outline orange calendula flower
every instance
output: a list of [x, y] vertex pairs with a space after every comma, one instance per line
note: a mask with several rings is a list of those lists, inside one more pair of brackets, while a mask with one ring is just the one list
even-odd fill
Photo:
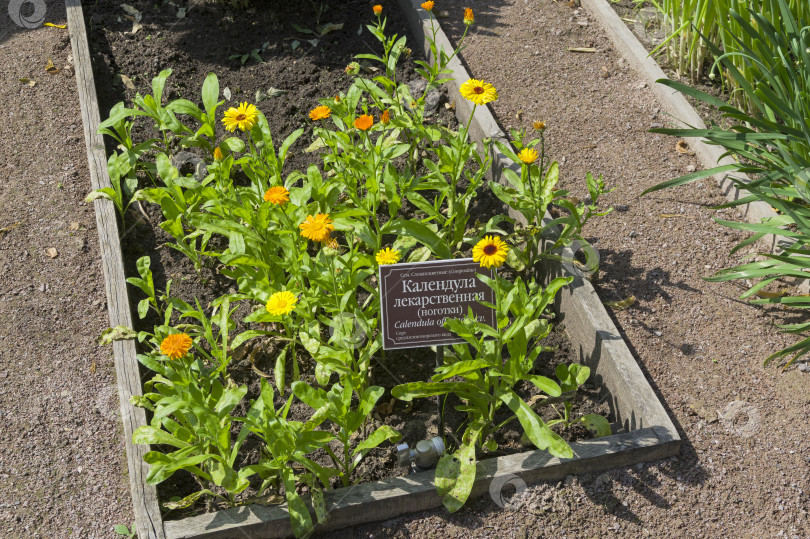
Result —
[[254, 105], [244, 102], [237, 108], [232, 107], [225, 112], [222, 121], [228, 131], [233, 131], [237, 128], [243, 131], [249, 131], [256, 124], [258, 117], [258, 110]]
[[329, 241], [331, 232], [334, 231], [334, 226], [328, 214], [319, 214], [314, 216], [310, 215], [299, 225], [301, 231], [301, 235], [310, 240], [318, 242], [324, 242]]
[[309, 116], [312, 121], [317, 121], [329, 118], [331, 114], [331, 109], [327, 106], [322, 105], [314, 108], [310, 111]]
[[290, 313], [295, 307], [298, 301], [295, 295], [288, 291], [281, 291], [273, 294], [268, 301], [266, 305], [266, 309], [271, 315], [280, 316]]
[[371, 128], [373, 124], [373, 117], [367, 114], [363, 114], [357, 118], [354, 122], [354, 127], [361, 131], [365, 131]]
[[541, 132], [547, 127], [543, 121], [535, 121], [537, 122], [533, 122], [533, 126], [534, 130]]
[[493, 85], [482, 80], [470, 79], [459, 87], [459, 91], [463, 97], [471, 101], [477, 105], [483, 105], [490, 102], [496, 101], [498, 97], [497, 91]]
[[395, 264], [400, 260], [401, 256], [398, 250], [395, 250], [391, 248], [385, 248], [376, 253], [375, 258], [378, 264], [381, 265]]
[[382, 5], [374, 5], [373, 7], [373, 11], [376, 16], [379, 16], [382, 12], [383, 8]]
[[223, 154], [220, 148], [216, 147], [213, 153], [213, 156], [216, 161], [221, 161], [223, 158]]
[[265, 192], [263, 197], [265, 201], [269, 202], [276, 205], [282, 205], [289, 201], [289, 191], [285, 187], [281, 186], [276, 186], [270, 188]]
[[464, 8], [464, 19], [463, 21], [465, 25], [472, 25], [474, 22], [474, 14], [472, 9], [468, 8]]
[[422, 3], [421, 6], [423, 9], [430, 12], [433, 8], [435, 4], [433, 0], [429, 0], [427, 1]]
[[161, 354], [166, 356], [173, 360], [179, 359], [185, 356], [191, 348], [192, 344], [192, 340], [190, 336], [184, 333], [170, 334], [161, 342], [160, 347]]
[[387, 125], [390, 121], [390, 112], [389, 110], [385, 110], [381, 115], [380, 117], [380, 121], [383, 125]]
[[496, 236], [486, 236], [473, 247], [473, 260], [480, 263], [481, 266], [486, 268], [493, 267], [499, 267], [505, 262], [508, 250], [508, 246]]
[[528, 164], [532, 164], [537, 160], [539, 156], [537, 151], [532, 148], [525, 148], [518, 153], [518, 157], [523, 163]]

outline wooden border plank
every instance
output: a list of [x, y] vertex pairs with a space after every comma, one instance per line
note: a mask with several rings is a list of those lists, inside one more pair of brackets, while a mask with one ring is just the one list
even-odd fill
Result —
[[[141, 538], [161, 539], [165, 537], [155, 487], [146, 484], [145, 479], [149, 468], [142, 456], [149, 450], [148, 446], [132, 444], [132, 434], [137, 427], [147, 424], [144, 410], [130, 405], [130, 396], [142, 396], [142, 387], [134, 340], [121, 340], [113, 342], [113, 349], [125, 443], [136, 530]], [[107, 170], [107, 162], [103, 137], [97, 133], [100, 122], [100, 116], [81, 4], [80, 0], [65, 0], [70, 38], [76, 69], [75, 74], [78, 90], [92, 190], [111, 186]], [[118, 231], [116, 211], [112, 202], [105, 199], [98, 199], [94, 202], [110, 321], [111, 326], [133, 327]]]
[[[551, 456], [545, 451], [535, 450], [488, 460], [477, 463], [476, 478], [471, 495], [471, 499], [488, 493], [492, 485], [504, 484], [507, 480], [517, 477], [528, 483], [558, 480], [568, 475], [602, 471], [621, 466], [669, 456], [670, 446], [655, 429], [647, 428], [628, 433], [570, 444], [575, 455], [574, 459], [561, 459]], [[440, 507], [442, 503], [433, 486], [434, 471], [430, 470], [402, 477], [362, 484], [324, 493], [329, 519], [326, 524], [318, 527], [317, 532], [325, 532]], [[227, 539], [235, 537], [250, 539], [287, 537], [292, 534], [288, 515], [284, 506], [265, 507], [253, 505], [200, 515], [182, 520], [165, 522], [167, 539]]]

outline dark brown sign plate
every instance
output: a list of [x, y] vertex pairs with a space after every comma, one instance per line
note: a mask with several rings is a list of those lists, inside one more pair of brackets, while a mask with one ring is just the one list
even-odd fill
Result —
[[479, 321], [496, 326], [495, 310], [478, 303], [482, 300], [495, 304], [494, 291], [476, 276], [481, 274], [494, 279], [494, 268], [485, 269], [471, 259], [453, 259], [379, 266], [382, 324], [383, 348], [387, 350], [405, 348], [411, 348], [460, 343], [465, 341], [443, 327], [444, 321], [449, 318], [465, 318], [470, 307]]

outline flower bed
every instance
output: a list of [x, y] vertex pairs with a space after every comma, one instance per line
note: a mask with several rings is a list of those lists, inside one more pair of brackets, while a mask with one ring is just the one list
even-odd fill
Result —
[[[458, 132], [422, 122], [426, 92], [443, 70], [423, 64], [427, 86], [419, 99], [397, 83], [390, 59], [404, 50], [399, 41], [385, 37], [380, 19], [368, 29], [383, 42], [386, 77], [378, 77], [379, 87], [360, 77], [346, 94], [324, 100], [311, 111], [316, 145], [326, 149], [325, 168], [344, 181], [339, 185], [312, 166], [304, 174], [281, 175], [287, 150], [301, 133], [296, 131], [276, 150], [264, 115], [246, 105], [225, 112], [225, 126], [244, 130], [244, 138], [230, 137], [215, 143], [219, 89], [216, 77], [208, 76], [201, 91], [204, 110], [180, 98], [164, 105], [160, 97], [168, 72], [153, 81], [153, 99], [141, 98], [139, 113], [118, 106], [103, 127], [118, 138], [123, 150], [109, 158], [113, 186], [156, 172], [161, 183], [135, 193], [134, 198], [159, 204], [165, 219], [161, 226], [178, 240], [172, 246], [185, 254], [201, 272], [206, 256], [220, 260], [220, 273], [235, 281], [239, 290], [217, 297], [212, 312], [155, 289], [147, 258], [138, 263], [140, 277], [129, 280], [145, 293], [138, 314], [154, 311], [162, 320], [153, 331], [140, 332], [139, 339], [148, 344], [140, 362], [158, 374], [147, 387], [153, 392], [134, 401], [154, 413], [151, 425], [138, 428], [135, 441], [173, 445], [177, 451], [147, 453], [152, 484], [183, 468], [218, 487], [203, 490], [178, 505], [190, 504], [203, 495], [216, 495], [233, 504], [257, 474], [264, 490], [283, 482], [295, 532], [302, 533], [313, 523], [295, 487], [296, 479], [308, 483], [318, 502], [320, 488], [327, 488], [325, 501], [314, 504], [319, 521], [340, 491], [330, 494], [332, 476], [347, 485], [360, 459], [376, 445], [399, 437], [392, 429], [379, 426], [359, 444], [352, 439], [380, 397], [379, 387], [370, 384], [369, 365], [380, 345], [375, 331], [377, 302], [372, 269], [405, 253], [411, 261], [433, 256], [445, 259], [474, 245], [473, 256], [486, 266], [511, 265], [513, 280], [500, 276], [489, 282], [498, 293], [499, 324], [493, 328], [472, 320], [447, 322], [469, 345], [456, 346], [430, 383], [407, 383], [392, 392], [405, 400], [453, 391], [467, 402], [462, 409], [471, 419], [455, 450], [457, 458], [445, 457], [438, 467], [447, 486], [438, 485], [444, 504], [455, 511], [487, 476], [488, 465], [475, 466], [475, 449], [495, 450], [491, 427], [496, 410], [506, 403], [534, 444], [566, 460], [575, 453], [512, 389], [521, 379], [548, 393], [550, 400], [575, 389], [587, 378], [588, 367], [574, 365], [556, 369], [558, 382], [531, 372], [549, 325], [541, 315], [559, 288], [573, 277], [558, 277], [544, 289], [534, 280], [536, 263], [572, 241], [596, 207], [575, 206], [553, 189], [556, 168], [533, 149], [542, 147], [542, 136], [530, 142], [516, 155], [503, 143], [493, 153], [502, 166], [506, 155], [521, 163], [520, 174], [505, 172], [511, 187], [488, 184], [493, 193], [522, 217], [515, 227], [507, 217], [495, 217], [477, 227], [468, 228], [469, 210], [488, 168], [467, 135], [483, 127], [475, 108], [497, 97], [484, 83], [466, 78], [460, 89], [473, 105]], [[269, 382], [261, 382], [261, 395], [242, 418], [230, 414], [248, 393], [227, 374], [233, 350], [255, 337], [271, 337], [283, 344]], [[156, 141], [141, 147], [129, 139], [131, 117], [142, 112], [154, 117], [168, 150], [167, 132], [185, 133], [176, 115], [191, 115], [201, 127], [186, 131], [183, 145], [200, 148], [210, 164], [203, 181], [181, 174]], [[610, 454], [624, 444], [630, 449], [658, 446], [656, 457], [672, 450], [673, 430], [665, 415], [648, 403], [631, 426], [663, 425], [662, 433], [647, 431], [574, 448], [604, 467]], [[594, 328], [581, 358], [603, 368], [602, 379], [619, 379], [614, 398], [639, 381], [627, 380], [626, 365], [616, 375], [605, 370], [612, 345]], [[236, 470], [234, 454], [249, 432], [266, 441], [268, 460]], [[288, 422], [285, 404], [273, 392], [293, 395], [316, 412], [307, 422]], [[336, 466], [330, 470], [307, 458], [295, 441], [288, 452], [273, 441], [291, 437], [310, 449], [326, 449]], [[254, 306], [245, 321], [253, 326], [230, 340], [236, 310], [230, 306], [242, 301]], [[539, 475], [525, 464], [548, 465], [549, 460], [534, 453], [513, 459], [525, 473]], [[544, 221], [545, 209], [554, 200], [570, 213], [554, 222]], [[315, 359], [314, 380], [300, 379], [299, 359]], [[560, 223], [563, 231], [545, 251], [540, 229], [551, 230]], [[129, 194], [113, 189], [102, 193], [123, 210]], [[397, 216], [406, 199], [415, 206], [419, 221]], [[358, 348], [351, 340], [356, 323], [370, 339]], [[430, 147], [438, 161], [407, 162]], [[250, 182], [241, 187], [229, 172], [237, 165]], [[589, 183], [594, 205], [603, 186], [591, 177]], [[582, 416], [582, 421], [598, 431], [604, 428], [595, 417]], [[615, 407], [622, 412], [639, 408], [630, 398]], [[335, 433], [317, 428], [326, 418], [339, 427]], [[149, 151], [156, 153], [154, 167], [138, 163]], [[326, 447], [337, 438], [346, 458]], [[363, 91], [370, 97], [361, 114], [356, 112]], [[308, 469], [307, 474], [296, 477], [291, 461]], [[178, 326], [176, 311], [195, 322]], [[374, 484], [356, 491], [370, 493], [382, 487]], [[341, 511], [335, 507], [330, 525], [335, 526]], [[574, 423], [567, 405], [563, 423]], [[588, 288], [580, 279], [573, 295]], [[523, 137], [513, 132], [513, 143], [523, 145]], [[467, 378], [464, 382], [442, 382], [455, 376]], [[184, 403], [201, 409], [187, 413]], [[240, 508], [223, 515], [245, 514]], [[428, 43], [444, 39], [435, 33]], [[281, 253], [299, 253], [286, 260]], [[335, 127], [322, 126], [330, 117]]]

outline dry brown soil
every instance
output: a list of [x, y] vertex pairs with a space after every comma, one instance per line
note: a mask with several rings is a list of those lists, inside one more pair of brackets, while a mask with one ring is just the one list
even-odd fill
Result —
[[[461, 7], [472, 6], [477, 16], [463, 55], [473, 76], [495, 84], [501, 96], [492, 108], [502, 125], [530, 127], [533, 119], [547, 122], [548, 152], [562, 163], [563, 185], [582, 198], [585, 172], [601, 173], [616, 190], [606, 198], [617, 210], [592, 225], [586, 233], [602, 256], [598, 287], [605, 302], [635, 296], [635, 306], [613, 314], [632, 351], [679, 428], [684, 441], [681, 457], [528, 487], [503, 508], [485, 496], [453, 516], [440, 509], [347, 530], [333, 535], [351, 537], [559, 537], [810, 536], [808, 481], [810, 462], [810, 380], [805, 372], [762, 367], [762, 358], [792, 341], [774, 330], [773, 323], [792, 319], [791, 313], [754, 307], [738, 300], [740, 286], [707, 283], [700, 278], [734, 262], [726, 254], [743, 236], [714, 224], [711, 217], [737, 218], [735, 211], [709, 209], [723, 200], [710, 182], [639, 198], [645, 188], [701, 165], [692, 157], [678, 154], [673, 139], [646, 132], [654, 123], [667, 123], [652, 93], [619, 57], [589, 14], [551, 0], [506, 0], [499, 3], [443, 1], [448, 33], [458, 36]], [[0, 89], [6, 112], [0, 131], [3, 152], [0, 158], [0, 263], [4, 272], [0, 294], [0, 418], [0, 537], [112, 537], [112, 525], [132, 521], [110, 350], [96, 346], [95, 337], [108, 325], [93, 208], [82, 202], [89, 184], [79, 110], [66, 30], [45, 27], [22, 31], [0, 12], [0, 49], [4, 76]], [[104, 30], [101, 24], [119, 6], [101, 0], [87, 17], [100, 44], [93, 49], [101, 97], [107, 106], [133, 94], [122, 84], [111, 86], [115, 74], [126, 74], [141, 91], [160, 68], [173, 67], [179, 84], [169, 90], [185, 94], [198, 88], [207, 69], [214, 70], [246, 100], [256, 91], [241, 80], [292, 90], [278, 100], [261, 103], [284, 135], [298, 123], [315, 99], [341, 86], [339, 64], [321, 62], [317, 48], [302, 44], [301, 56], [282, 74], [257, 64], [242, 68], [226, 57], [264, 43], [233, 25], [233, 14], [212, 4], [189, 5], [187, 20], [169, 22], [169, 6], [149, 12], [151, 4], [131, 2], [152, 18], [134, 38], [125, 36], [131, 22]], [[238, 50], [227, 50], [225, 40], [207, 43], [198, 27], [208, 19], [238, 43]], [[64, 24], [64, 6], [53, 2], [47, 5], [47, 21]], [[291, 32], [285, 19], [279, 31], [262, 24], [258, 34], [280, 33], [289, 47]], [[135, 42], [155, 50], [148, 58], [126, 56]], [[160, 44], [161, 36], [183, 41], [175, 50]], [[599, 48], [596, 54], [574, 54], [567, 47]], [[351, 17], [352, 30], [333, 39], [351, 40], [359, 24]], [[53, 76], [43, 70], [49, 57], [61, 70]], [[167, 255], [166, 274], [183, 269]], [[37, 81], [33, 87], [19, 81], [20, 77]], [[291, 85], [307, 78], [303, 90]], [[267, 61], [281, 52], [268, 50]]]

